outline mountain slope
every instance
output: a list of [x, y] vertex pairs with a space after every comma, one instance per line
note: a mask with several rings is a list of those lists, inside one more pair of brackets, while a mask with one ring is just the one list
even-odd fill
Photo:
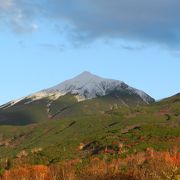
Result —
[[0, 107], [0, 124], [9, 125], [22, 125], [40, 122], [50, 119], [59, 119], [70, 116], [74, 116], [78, 113], [82, 113], [85, 109], [80, 108], [84, 101], [87, 101], [87, 104], [95, 104], [88, 111], [100, 113], [109, 109], [109, 107], [118, 106], [135, 106], [143, 104], [148, 104], [154, 102], [154, 99], [142, 91], [136, 89], [129, 86], [121, 81], [101, 78], [88, 72], [85, 72], [81, 74], [70, 80], [68, 80], [58, 85], [51, 88], [47, 89], [41, 91], [15, 101], [12, 101]]
[[[87, 157], [93, 155], [98, 155], [104, 152], [105, 147], [114, 148], [113, 143], [118, 142], [123, 143], [126, 149], [125, 155], [133, 152], [134, 151], [142, 151], [151, 146], [157, 150], [167, 149], [171, 147], [180, 145], [179, 137], [180, 127], [180, 105], [179, 96], [175, 96], [150, 105], [143, 104], [136, 106], [124, 106], [117, 104], [118, 100], [111, 95], [84, 101], [78, 103], [74, 96], [68, 94], [53, 102], [51, 112], [54, 116], [39, 123], [31, 124], [31, 123], [21, 126], [17, 124], [5, 126], [3, 125], [0, 126], [0, 157], [11, 157], [16, 159], [16, 155], [23, 150], [27, 151], [30, 154], [26, 160], [30, 163], [43, 163], [47, 164], [60, 161], [60, 160], [81, 157]], [[31, 151], [36, 148], [41, 148], [42, 152], [35, 154], [31, 153]], [[32, 103], [35, 109], [38, 109], [39, 103], [42, 101], [36, 101]], [[88, 146], [81, 150], [78, 149], [80, 142]], [[27, 108], [21, 112], [28, 112], [29, 104]], [[17, 107], [21, 109], [20, 104]]]

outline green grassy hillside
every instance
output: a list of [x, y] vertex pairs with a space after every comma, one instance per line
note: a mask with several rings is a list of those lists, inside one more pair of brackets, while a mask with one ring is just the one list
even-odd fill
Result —
[[[113, 152], [113, 156], [118, 156], [118, 144], [122, 143], [125, 148], [124, 153], [120, 156], [126, 156], [134, 152], [143, 151], [148, 147], [152, 147], [157, 150], [169, 149], [171, 147], [180, 145], [180, 94], [149, 105], [145, 105], [140, 102], [135, 104], [136, 98], [132, 101], [130, 106], [128, 100], [122, 103], [118, 97], [118, 93], [104, 97], [102, 97], [77, 103], [76, 99], [71, 95], [66, 95], [51, 103], [50, 111], [47, 111], [48, 98], [40, 101], [36, 101], [30, 104], [24, 105], [24, 102], [21, 102], [11, 108], [0, 111], [0, 159], [6, 159], [8, 158], [17, 160], [17, 154], [25, 150], [27, 154], [24, 160], [32, 164], [36, 164], [40, 163], [49, 164], [63, 160], [78, 157], [101, 156], [106, 148]], [[39, 149], [39, 152], [33, 153], [34, 149]], [[82, 144], [82, 148], [79, 147], [80, 143]]]

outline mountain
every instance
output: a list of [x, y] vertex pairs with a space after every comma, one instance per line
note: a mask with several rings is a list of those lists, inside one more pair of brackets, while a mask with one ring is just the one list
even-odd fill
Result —
[[15, 100], [1, 106], [0, 109], [0, 124], [9, 125], [23, 125], [41, 122], [51, 119], [61, 119], [67, 117], [74, 116], [78, 113], [82, 114], [85, 109], [81, 107], [85, 101], [87, 105], [94, 104], [88, 108], [90, 109], [85, 111], [91, 113], [95, 112], [100, 114], [110, 108], [121, 106], [131, 107], [134, 106], [138, 106], [142, 104], [150, 104], [156, 101], [144, 92], [140, 90], [133, 88], [121, 81], [109, 79], [102, 78], [88, 72], [84, 72], [77, 76], [72, 79], [65, 81], [53, 87], [38, 92], [17, 100]]
[[127, 100], [123, 100], [123, 96], [129, 99], [128, 100], [128, 101], [135, 97], [135, 101], [137, 101], [137, 105], [139, 103], [144, 103], [148, 104], [154, 102], [154, 99], [152, 98], [144, 92], [140, 90], [133, 88], [121, 81], [109, 79], [102, 78], [93, 74], [89, 72], [83, 72], [83, 73], [79, 75], [74, 78], [61, 83], [51, 88], [43, 90], [21, 99], [14, 101], [12, 101], [0, 107], [1, 108], [8, 108], [20, 102], [24, 101], [24, 104], [29, 104], [33, 102], [48, 97], [51, 101], [56, 100], [60, 97], [69, 94], [74, 95], [78, 101], [83, 101], [89, 99], [106, 96], [109, 95], [115, 95], [125, 104], [129, 105], [131, 103], [127, 103]]
[[49, 89], [45, 90], [45, 92], [58, 92], [62, 94], [66, 94], [68, 93], [76, 95], [78, 95], [82, 101], [84, 99], [91, 99], [102, 96], [105, 96], [115, 91], [126, 92], [132, 95], [136, 95], [140, 98], [146, 103], [150, 103], [154, 101], [152, 98], [142, 91], [136, 89], [129, 86], [123, 82], [122, 81], [107, 79], [99, 77], [88, 72], [83, 72], [83, 73], [74, 78], [70, 80], [68, 80], [60, 84]]
[[[98, 156], [104, 159], [119, 157], [127, 157], [134, 152], [141, 152], [146, 150], [147, 148], [152, 147], [156, 150], [165, 150], [179, 146], [180, 118], [180, 94], [167, 98], [157, 102], [145, 93], [129, 86], [121, 81], [102, 78], [87, 72], [84, 72], [76, 77], [51, 88], [47, 89], [41, 91], [15, 101], [12, 101], [0, 107], [0, 162], [6, 164], [8, 158], [13, 165], [19, 164], [44, 164], [49, 165], [64, 160], [68, 160], [81, 158], [84, 163], [90, 157]], [[119, 144], [124, 146], [123, 152], [119, 154]]]

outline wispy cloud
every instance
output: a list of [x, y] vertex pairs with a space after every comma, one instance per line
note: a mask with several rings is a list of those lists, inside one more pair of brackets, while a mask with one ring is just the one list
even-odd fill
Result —
[[0, 18], [7, 21], [16, 31], [34, 31], [38, 29], [38, 24], [34, 23], [41, 17], [45, 18], [50, 21], [56, 24], [66, 23], [66, 26], [69, 26], [70, 37], [80, 41], [89, 41], [102, 38], [116, 38], [147, 42], [154, 42], [173, 47], [180, 44], [180, 23], [179, 19], [180, 15], [180, 0], [42, 0], [38, 2], [34, 0], [28, 2], [27, 0], [0, 0]]
[[14, 31], [18, 33], [34, 32], [38, 30], [38, 25], [32, 21], [34, 21], [38, 17], [37, 13], [35, 16], [35, 11], [37, 11], [38, 10], [34, 7], [35, 5], [33, 2], [32, 4], [26, 3], [22, 0], [0, 0], [0, 15], [1, 25], [6, 25], [10, 26], [13, 30]]

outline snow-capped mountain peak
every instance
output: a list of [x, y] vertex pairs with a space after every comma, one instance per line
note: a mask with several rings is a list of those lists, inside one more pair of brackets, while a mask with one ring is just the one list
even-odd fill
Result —
[[48, 92], [60, 92], [64, 94], [70, 93], [71, 94], [78, 95], [84, 98], [85, 99], [90, 99], [95, 98], [98, 96], [103, 96], [107, 94], [108, 94], [108, 92], [112, 91], [114, 87], [120, 86], [125, 83], [120, 81], [102, 78], [88, 72], [84, 72], [74, 78], [63, 82], [49, 89], [43, 91]]
[[22, 99], [10, 102], [5, 105], [1, 106], [0, 108], [8, 108], [23, 100], [26, 100], [25, 104], [28, 104], [34, 101], [36, 101], [44, 98], [47, 97], [52, 101], [56, 100], [57, 99], [61, 96], [63, 96], [67, 94], [71, 94], [75, 96], [79, 102], [88, 99], [92, 99], [97, 97], [109, 95], [115, 91], [121, 92], [125, 92], [132, 96], [135, 95], [139, 97], [143, 102], [148, 104], [149, 103], [154, 101], [154, 99], [152, 98], [144, 92], [140, 90], [131, 87], [126, 84], [122, 81], [110, 79], [103, 78], [86, 71], [79, 75], [69, 80], [67, 80], [55, 86], [30, 95]]
[[146, 103], [152, 102], [152, 98], [148, 95], [142, 91], [131, 87], [126, 84], [122, 81], [110, 79], [103, 78], [86, 71], [71, 79], [63, 82], [53, 87], [43, 91], [46, 92], [50, 93], [55, 92], [53, 93], [58, 92], [64, 94], [70, 93], [71, 94], [78, 95], [78, 97], [81, 97], [81, 101], [83, 99], [92, 99], [100, 96], [104, 96], [109, 94], [113, 91], [118, 90], [128, 91], [129, 93], [138, 95], [142, 100]]

